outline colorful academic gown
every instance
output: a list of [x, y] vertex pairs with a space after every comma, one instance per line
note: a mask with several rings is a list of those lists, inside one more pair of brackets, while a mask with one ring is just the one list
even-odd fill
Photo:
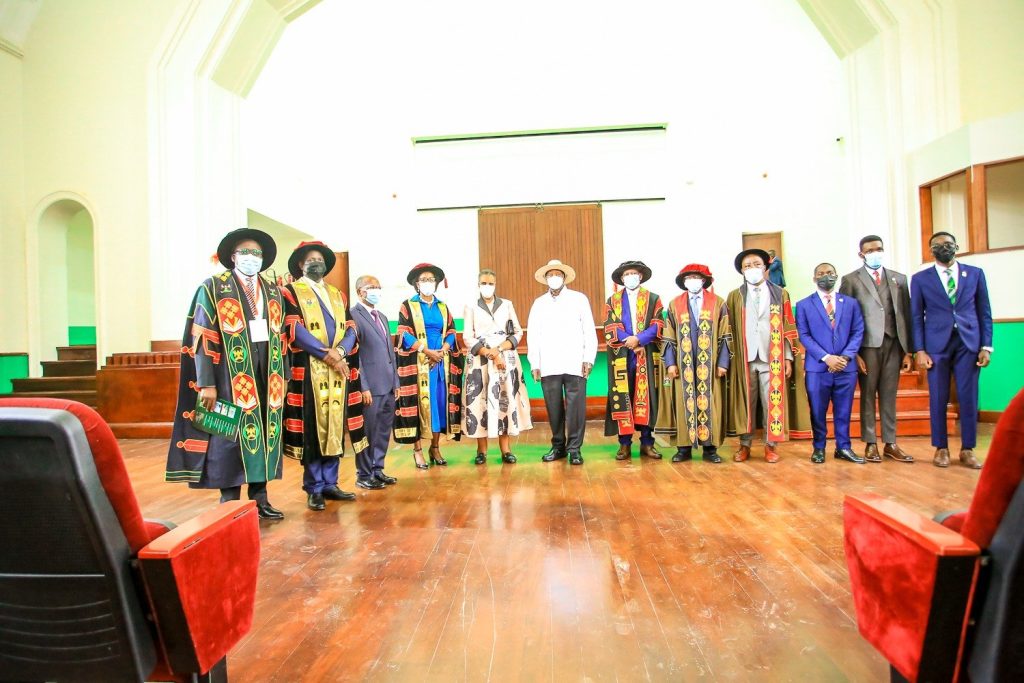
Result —
[[[620, 442], [628, 443], [635, 432], [642, 432], [649, 441], [654, 442], [650, 434], [657, 422], [659, 410], [659, 393], [657, 389], [661, 381], [661, 334], [663, 322], [662, 305], [658, 295], [642, 287], [631, 293], [636, 299], [636, 321], [633, 320], [625, 289], [618, 291], [606, 300], [604, 332], [607, 345], [608, 373], [608, 392], [606, 408], [605, 436], [620, 436]], [[634, 350], [628, 349], [623, 342], [635, 334], [641, 344]]]

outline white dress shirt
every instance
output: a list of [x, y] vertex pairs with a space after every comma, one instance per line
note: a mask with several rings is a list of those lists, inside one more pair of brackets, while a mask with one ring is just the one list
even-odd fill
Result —
[[557, 297], [553, 296], [549, 292], [536, 299], [529, 314], [527, 330], [528, 359], [532, 369], [539, 370], [542, 376], [565, 375], [582, 376], [582, 363], [593, 364], [596, 357], [597, 340], [593, 316], [587, 296], [579, 292], [563, 288]]

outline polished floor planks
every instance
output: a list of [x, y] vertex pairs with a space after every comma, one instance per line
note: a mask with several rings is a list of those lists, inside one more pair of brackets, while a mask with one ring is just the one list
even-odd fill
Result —
[[[270, 484], [271, 500], [288, 515], [282, 523], [262, 523], [263, 548], [254, 627], [229, 658], [231, 677], [240, 681], [455, 681], [582, 681], [885, 680], [888, 666], [857, 634], [843, 553], [841, 507], [844, 493], [873, 490], [924, 513], [967, 507], [979, 473], [955, 466], [946, 471], [931, 466], [927, 439], [905, 439], [900, 444], [920, 462], [858, 466], [829, 459], [825, 465], [811, 465], [807, 441], [783, 445], [780, 464], [764, 464], [758, 446], [750, 463], [614, 461], [615, 444], [593, 423], [588, 429], [584, 467], [539, 463], [548, 435], [543, 424], [517, 441], [518, 465], [502, 465], [494, 453], [487, 466], [472, 465], [472, 444], [446, 444], [449, 467], [414, 470], [409, 447], [397, 447], [387, 469], [401, 482], [383, 491], [362, 491], [354, 503], [330, 502], [321, 514], [306, 510], [299, 464], [287, 460], [284, 480]], [[216, 503], [217, 494], [161, 482], [167, 443], [156, 440], [123, 440], [121, 445], [145, 516], [181, 522]], [[353, 463], [349, 457], [342, 464], [342, 488], [352, 489]], [[730, 459], [736, 442], [729, 440], [722, 452]]]

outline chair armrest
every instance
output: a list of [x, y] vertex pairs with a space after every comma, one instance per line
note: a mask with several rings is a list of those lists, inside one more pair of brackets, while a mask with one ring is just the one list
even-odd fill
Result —
[[958, 533], [962, 533], [962, 528], [967, 516], [967, 510], [954, 510], [937, 513], [932, 520], [941, 525]]
[[249, 631], [252, 623], [260, 548], [258, 522], [254, 501], [232, 501], [218, 506], [162, 535], [139, 551], [138, 560], [162, 647], [172, 670], [177, 673], [207, 673]]
[[908, 680], [954, 679], [960, 661], [963, 637], [977, 574], [980, 551], [977, 545], [957, 533], [876, 494], [848, 495], [844, 502], [844, 543], [858, 625], [861, 634]]

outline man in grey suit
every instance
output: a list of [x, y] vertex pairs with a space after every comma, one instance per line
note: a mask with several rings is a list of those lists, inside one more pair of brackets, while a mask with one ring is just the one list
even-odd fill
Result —
[[356, 457], [357, 478], [356, 485], [361, 488], [373, 490], [397, 483], [397, 479], [384, 473], [384, 462], [393, 427], [397, 393], [399, 386], [394, 347], [387, 319], [377, 308], [381, 292], [379, 280], [371, 275], [363, 275], [356, 280], [355, 287], [358, 303], [350, 308], [356, 327], [359, 367], [363, 393], [365, 431], [370, 446]]
[[[866, 445], [864, 458], [868, 462], [881, 462], [883, 455], [899, 462], [912, 463], [914, 458], [900, 449], [896, 442], [896, 402], [900, 373], [911, 369], [910, 296], [907, 277], [884, 266], [884, 247], [882, 237], [870, 235], [861, 238], [859, 245], [863, 266], [842, 277], [840, 292], [859, 301], [864, 320], [864, 336], [857, 358], [860, 380], [861, 438]], [[880, 414], [884, 447], [880, 454], [876, 441], [876, 396]]]

